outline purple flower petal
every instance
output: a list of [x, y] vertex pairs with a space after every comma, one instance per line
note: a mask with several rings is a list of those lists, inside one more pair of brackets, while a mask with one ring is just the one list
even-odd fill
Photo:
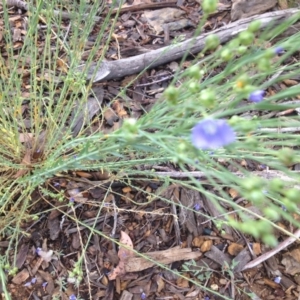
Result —
[[262, 101], [265, 95], [265, 91], [263, 90], [259, 90], [255, 91], [250, 94], [248, 99], [249, 101], [257, 103]]
[[201, 207], [202, 206], [198, 203], [197, 202], [194, 206], [194, 210], [199, 211]]
[[34, 277], [31, 279], [31, 283], [34, 284], [36, 283], [37, 279], [38, 278]]
[[73, 293], [71, 296], [70, 294], [69, 300], [76, 300], [77, 299], [75, 295]]
[[24, 287], [28, 287], [31, 286], [31, 282], [28, 282], [24, 284]]
[[276, 55], [281, 55], [285, 53], [283, 52], [285, 52], [283, 47], [279, 46], [275, 48], [274, 51]]
[[43, 282], [42, 285], [43, 289], [44, 288], [48, 285], [48, 282]]
[[236, 140], [236, 135], [233, 129], [229, 125], [225, 120], [205, 119], [196, 124], [193, 128], [191, 137], [192, 143], [196, 148], [204, 150], [211, 149], [216, 149], [228, 145]]
[[143, 291], [141, 294], [141, 299], [144, 300], [148, 297], [146, 295]]
[[274, 282], [278, 284], [280, 283], [281, 279], [280, 275], [279, 277], [278, 275], [276, 278], [275, 276]]

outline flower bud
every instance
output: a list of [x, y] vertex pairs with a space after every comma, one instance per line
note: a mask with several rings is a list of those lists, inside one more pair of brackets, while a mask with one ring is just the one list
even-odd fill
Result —
[[279, 160], [282, 163], [286, 166], [290, 166], [294, 164], [294, 151], [290, 148], [283, 148], [277, 152], [277, 156]]
[[213, 106], [215, 102], [216, 96], [214, 91], [210, 89], [204, 89], [206, 90], [202, 90], [200, 94], [200, 101], [203, 106], [207, 108], [209, 108]]
[[258, 205], [263, 203], [265, 199], [265, 195], [261, 191], [257, 190], [252, 190], [254, 191], [250, 191], [252, 192], [248, 194], [248, 197], [247, 197], [249, 201], [250, 201], [254, 204]]
[[271, 67], [270, 60], [265, 58], [261, 58], [260, 60], [259, 58], [258, 65], [258, 69], [263, 72], [270, 71]]
[[132, 133], [136, 133], [138, 128], [136, 123], [136, 119], [132, 118], [127, 118], [129, 119], [125, 119], [123, 124], [123, 128], [128, 131]]
[[220, 42], [219, 38], [218, 36], [214, 34], [211, 34], [206, 38], [205, 43], [206, 48], [210, 50], [215, 49], [219, 46]]
[[178, 104], [177, 103], [179, 93], [178, 89], [173, 86], [169, 86], [165, 91], [164, 94], [168, 103], [172, 105]]
[[201, 77], [200, 69], [198, 65], [195, 65], [191, 66], [188, 70], [188, 75], [193, 78], [197, 80], [199, 80]]
[[297, 203], [299, 202], [300, 198], [300, 190], [293, 188], [289, 189], [285, 192], [285, 197], [291, 201]]
[[199, 92], [200, 88], [199, 84], [198, 83], [193, 81], [194, 82], [190, 82], [188, 88], [192, 93], [196, 93]]
[[253, 33], [257, 32], [260, 29], [261, 25], [261, 21], [257, 20], [253, 21], [252, 21], [249, 26], [248, 28], [248, 32], [249, 31]]
[[245, 54], [248, 49], [247, 46], [242, 46], [244, 45], [240, 46], [237, 48], [237, 52], [240, 56], [241, 55]]
[[262, 188], [264, 184], [265, 183], [261, 180], [262, 179], [257, 177], [251, 176], [253, 177], [245, 178], [242, 182], [242, 187], [249, 191], [258, 190]]
[[244, 31], [239, 34], [239, 40], [242, 45], [247, 46], [252, 44], [254, 40], [255, 37], [253, 33], [249, 31]]
[[275, 192], [281, 192], [284, 187], [284, 184], [282, 180], [278, 178], [275, 178], [270, 181], [270, 189]]
[[265, 217], [269, 220], [276, 221], [280, 219], [280, 214], [273, 208], [271, 207], [267, 207], [263, 209], [263, 210]]
[[231, 50], [227, 48], [226, 48], [222, 50], [221, 54], [221, 58], [225, 61], [229, 61], [233, 58], [233, 54]]
[[216, 11], [217, 9], [217, 1], [215, 0], [203, 0], [202, 3], [201, 7], [204, 13], [206, 14], [210, 14]]

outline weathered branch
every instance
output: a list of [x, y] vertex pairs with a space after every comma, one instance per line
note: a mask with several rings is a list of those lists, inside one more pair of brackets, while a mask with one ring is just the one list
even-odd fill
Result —
[[[257, 171], [251, 172], [251, 176], [252, 175], [269, 180], [276, 179], [274, 178], [280, 179], [284, 182], [290, 183], [296, 187], [300, 187], [299, 183], [298, 185], [298, 180], [289, 176], [283, 172], [275, 170], [269, 170], [267, 171]], [[208, 177], [207, 176], [204, 172], [199, 171], [183, 172], [174, 171], [166, 172], [155, 171], [153, 174], [160, 176], [166, 177], [166, 176], [174, 178], [183, 178], [194, 177], [203, 179]], [[245, 178], [244, 174], [240, 172], [234, 172], [233, 174], [241, 178]], [[294, 175], [299, 175], [300, 173], [298, 172], [293, 171]]]
[[[223, 27], [208, 33], [186, 40], [186, 41], [151, 51], [147, 53], [132, 57], [115, 61], [102, 61], [98, 67], [96, 63], [88, 67], [87, 74], [87, 78], [93, 82], [109, 80], [119, 78], [130, 75], [136, 74], [148, 68], [153, 68], [166, 63], [182, 58], [184, 54], [188, 52], [192, 54], [198, 53], [205, 47], [205, 40], [208, 35], [213, 34], [217, 35], [219, 38], [221, 43], [225, 43], [236, 36], [242, 31], [246, 30], [249, 24], [254, 20], [259, 20], [261, 23], [261, 29], [267, 28], [269, 26], [275, 26], [300, 12], [300, 9], [290, 9], [286, 10], [276, 11], [254, 16], [231, 23]], [[83, 70], [86, 66], [81, 66], [79, 70]], [[300, 19], [300, 15], [299, 14], [297, 19]]]

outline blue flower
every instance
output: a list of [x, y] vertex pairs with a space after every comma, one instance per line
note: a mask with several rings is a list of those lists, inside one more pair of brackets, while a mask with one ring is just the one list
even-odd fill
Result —
[[279, 46], [274, 49], [274, 53], [277, 55], [281, 55], [285, 53], [283, 52], [285, 52], [283, 47]]
[[275, 276], [274, 282], [278, 284], [280, 283], [281, 279], [280, 275], [279, 277], [278, 275], [276, 278]]
[[191, 137], [192, 143], [196, 148], [204, 150], [211, 149], [216, 149], [228, 145], [236, 140], [236, 135], [233, 129], [229, 125], [226, 120], [205, 119], [196, 124], [192, 129], [192, 133]]
[[265, 95], [265, 91], [263, 90], [259, 90], [255, 91], [250, 94], [248, 99], [249, 101], [257, 103], [262, 101]]
[[73, 293], [71, 296], [70, 294], [69, 300], [76, 300], [77, 299], [75, 295]]
[[144, 300], [148, 297], [146, 295], [143, 291], [141, 294], [141, 299]]
[[202, 206], [198, 203], [197, 202], [194, 206], [194, 210], [199, 211], [201, 207]]

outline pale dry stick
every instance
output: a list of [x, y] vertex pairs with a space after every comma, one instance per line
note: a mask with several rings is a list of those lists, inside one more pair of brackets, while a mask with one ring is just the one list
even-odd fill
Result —
[[300, 127], [288, 127], [284, 128], [262, 128], [258, 129], [258, 132], [274, 132], [281, 133], [292, 132], [296, 132], [300, 131]]
[[[269, 170], [267, 171], [257, 171], [251, 172], [251, 175], [253, 175], [269, 180], [276, 178], [282, 179], [280, 180], [287, 182], [295, 183], [295, 187], [296, 187], [300, 188], [300, 185], [296, 185], [297, 180], [293, 178], [290, 177], [283, 172], [275, 170]], [[205, 178], [207, 177], [205, 173], [206, 172], [196, 171], [191, 171], [183, 172], [175, 171], [165, 172], [161, 172], [157, 171], [159, 172], [153, 172], [153, 175], [168, 177], [177, 178], [186, 178], [190, 177], [201, 178]], [[233, 172], [232, 174], [238, 176], [236, 177], [244, 178], [247, 176], [240, 172]], [[300, 172], [297, 172], [293, 171], [293, 174], [298, 175], [300, 175]]]
[[[286, 10], [271, 12], [239, 20], [226, 25], [211, 32], [202, 34], [194, 38], [189, 39], [182, 42], [178, 43], [135, 56], [123, 59], [112, 61], [102, 61], [99, 66], [99, 62], [96, 62], [88, 66], [87, 75], [87, 79], [93, 81], [93, 82], [110, 80], [136, 74], [149, 68], [153, 68], [181, 58], [188, 52], [191, 54], [196, 54], [200, 52], [204, 49], [206, 44], [205, 41], [208, 35], [213, 34], [217, 35], [221, 44], [223, 44], [237, 36], [241, 32], [247, 29], [250, 23], [255, 20], [260, 21], [261, 29], [267, 28], [269, 25], [275, 26], [282, 23], [290, 17], [295, 16], [300, 10], [298, 9], [290, 9]], [[86, 66], [84, 65], [79, 67], [79, 70], [85, 70]]]
[[[115, 238], [117, 223], [117, 220], [118, 218], [115, 200], [115, 198], [116, 197], [112, 196], [112, 201], [114, 212], [114, 222], [113, 227], [111, 233], [111, 238], [115, 239], [113, 238]], [[113, 247], [113, 250], [116, 251], [116, 244], [114, 243], [112, 243]]]
[[278, 253], [282, 250], [286, 248], [297, 240], [299, 241], [300, 235], [300, 229], [299, 229], [292, 235], [294, 236], [289, 237], [284, 241], [278, 245], [278, 246], [271, 250], [265, 253], [253, 260], [247, 264], [246, 264], [242, 270], [243, 271], [248, 269], [253, 268], [270, 258]]

